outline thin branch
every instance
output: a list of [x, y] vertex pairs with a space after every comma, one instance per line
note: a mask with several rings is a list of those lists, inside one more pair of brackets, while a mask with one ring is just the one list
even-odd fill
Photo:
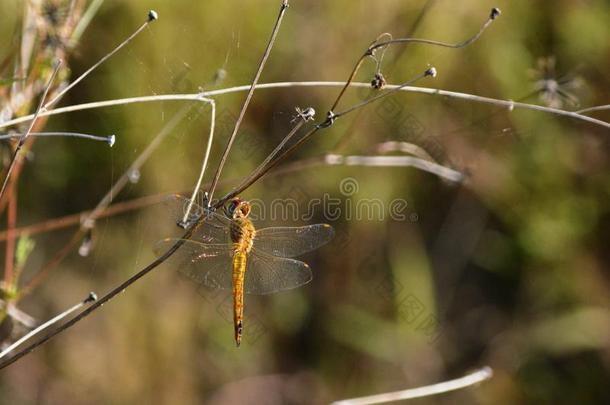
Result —
[[396, 92], [418, 81], [427, 76], [436, 77], [436, 69], [430, 68], [424, 72], [403, 84], [392, 88], [387, 91], [352, 106], [343, 111], [334, 114], [335, 119], [347, 114], [355, 110], [363, 107], [378, 100]]
[[43, 104], [51, 86], [61, 65], [61, 61], [57, 61], [52, 74], [46, 86], [35, 113], [32, 118], [32, 120], [28, 128], [20, 138], [14, 152], [10, 163], [1, 189], [0, 190], [0, 201], [3, 198], [8, 182], [18, 160], [20, 152], [34, 126], [40, 114]]
[[159, 147], [161, 143], [176, 127], [182, 120], [190, 110], [192, 106], [185, 106], [174, 115], [161, 129], [152, 140], [127, 169], [112, 186], [105, 195], [99, 202], [93, 211], [82, 221], [84, 226], [88, 227], [91, 222], [96, 220], [99, 214], [106, 209], [111, 202], [123, 189], [129, 183], [131, 175], [135, 172], [140, 171], [141, 167], [146, 163], [154, 151]]
[[44, 105], [43, 110], [47, 110], [51, 106], [61, 99], [64, 95], [92, 72], [126, 45], [132, 40], [152, 22], [159, 18], [155, 11], [152, 10], [148, 12], [147, 21], [140, 26], [137, 30], [115, 48], [103, 57], [96, 63], [83, 73], [55, 96], [55, 97]]
[[75, 305], [46, 322], [31, 331], [16, 341], [1, 352], [0, 353], [0, 359], [4, 357], [11, 352], [17, 347], [26, 341], [37, 335], [45, 329], [60, 321], [71, 314], [88, 304], [95, 301], [98, 297], [92, 291], [84, 300]]
[[[32, 236], [38, 234], [62, 229], [83, 223], [83, 218], [87, 217], [92, 213], [91, 209], [74, 214], [67, 215], [62, 217], [46, 220], [42, 222], [14, 229], [12, 231], [17, 238], [26, 234]], [[164, 193], [160, 194], [147, 196], [121, 202], [110, 205], [106, 210], [98, 214], [97, 218], [109, 217], [147, 207], [162, 202], [168, 195]], [[8, 239], [8, 230], [0, 231], [0, 242]]]
[[436, 160], [423, 148], [418, 145], [412, 143], [406, 142], [391, 141], [387, 141], [376, 145], [376, 152], [382, 154], [386, 154], [392, 152], [399, 152], [408, 153], [417, 157], [430, 161]]
[[[351, 166], [360, 160], [360, 166], [409, 167], [414, 167], [435, 174], [452, 181], [465, 176], [458, 171], [431, 161], [431, 157], [420, 157], [421, 165], [409, 159], [398, 159], [392, 162], [384, 159], [388, 156], [356, 156], [332, 154], [327, 154], [322, 156], [296, 161], [282, 166], [268, 173], [266, 177], [273, 177], [301, 171], [305, 169], [328, 165], [335, 166], [339, 156], [343, 161], [340, 165], [348, 165], [347, 160]], [[88, 217], [92, 211], [85, 211], [18, 228], [12, 230], [16, 238], [26, 234], [31, 236], [39, 234], [66, 228], [83, 222], [83, 218]], [[133, 199], [116, 203], [111, 205], [97, 216], [96, 218], [109, 217], [133, 211], [157, 204], [165, 200], [168, 194], [163, 193]], [[7, 240], [8, 231], [0, 231], [0, 242]], [[234, 184], [236, 179], [228, 179], [226, 184]], [[230, 193], [227, 198], [223, 196], [222, 200], [230, 199], [234, 196]], [[243, 180], [239, 188], [243, 188], [247, 183]], [[427, 167], [421, 168], [427, 163], [435, 164]], [[401, 149], [402, 152], [415, 153]], [[388, 151], [380, 150], [380, 154]], [[372, 159], [365, 161], [361, 158]], [[204, 188], [210, 184], [204, 184]]]
[[205, 98], [206, 99], [201, 99], [211, 104], [212, 109], [211, 114], [211, 120], [207, 146], [205, 151], [201, 169], [196, 185], [193, 190], [188, 206], [182, 219], [182, 223], [186, 224], [192, 208], [195, 202], [198, 193], [199, 193], [207, 166], [213, 142], [215, 130], [215, 124], [216, 108], [214, 100]]
[[68, 243], [61, 248], [49, 261], [45, 263], [39, 271], [22, 287], [18, 290], [14, 300], [16, 302], [20, 301], [39, 285], [48, 275], [51, 271], [59, 265], [63, 260], [81, 240], [84, 234], [82, 223], [81, 226], [72, 236]]
[[[502, 107], [510, 111], [518, 109], [537, 111], [579, 120], [594, 124], [605, 128], [610, 129], [610, 123], [583, 115], [579, 113], [565, 110], [509, 100], [505, 100], [458, 92], [432, 88], [407, 86], [401, 88], [400, 91], [431, 95], [435, 95]], [[234, 87], [192, 94], [171, 94], [136, 97], [110, 100], [80, 104], [41, 112], [40, 117], [79, 111], [139, 103], [171, 101], [192, 101], [250, 90], [250, 85], [243, 85]], [[307, 81], [303, 82], [279, 82], [260, 84], [256, 86], [256, 90], [285, 88], [318, 87], [343, 87], [346, 82], [334, 81]], [[0, 129], [25, 122], [33, 118], [33, 114], [0, 123]], [[352, 82], [349, 87], [364, 88], [370, 88], [370, 83], [358, 82]], [[384, 87], [389, 90], [401, 86], [388, 84]]]
[[[198, 227], [198, 223], [187, 230], [180, 240], [161, 256], [140, 271], [112, 290], [92, 305], [72, 319], [47, 335], [39, 341], [33, 343], [0, 365], [0, 369], [7, 367], [45, 343], [60, 333], [69, 328], [112, 299], [127, 288], [132, 284], [147, 274], [162, 263], [181, 247], [185, 240], [189, 239]], [[283, 175], [289, 172], [295, 172], [310, 167], [329, 165], [336, 165], [338, 155], [324, 155], [324, 156], [304, 161], [300, 161], [294, 162], [279, 169], [272, 174], [276, 175]], [[164, 198], [158, 196], [145, 197], [132, 202], [120, 203], [123, 204], [128, 204], [129, 209], [137, 209], [143, 206], [158, 202]], [[363, 158], [385, 158], [381, 157], [344, 156], [345, 164], [354, 163], [366, 163], [366, 166], [374, 166], [383, 160], [373, 160], [363, 161]], [[397, 161], [394, 163], [401, 163], [397, 166], [410, 166], [401, 162]], [[384, 162], [383, 166], [391, 166]], [[419, 167], [415, 164], [412, 164], [413, 167]], [[452, 169], [443, 168], [448, 171]]]
[[93, 0], [89, 5], [87, 9], [83, 14], [79, 20], [71, 36], [69, 41], [70, 45], [76, 44], [86, 29], [101, 6], [105, 0]]
[[122, 283], [67, 322], [51, 332], [47, 335], [23, 349], [10, 358], [0, 364], [0, 370], [7, 367], [45, 343], [63, 331], [71, 327], [94, 311], [99, 308], [119, 294], [123, 292], [132, 284], [147, 274], [166, 260], [178, 249], [181, 247], [185, 240], [189, 239], [196, 228], [194, 226], [185, 232], [182, 239], [173, 246], [164, 254], [155, 260], [139, 272]]
[[411, 156], [346, 156], [334, 154], [329, 154], [325, 156], [325, 162], [329, 165], [358, 166], [373, 167], [413, 167], [436, 175], [447, 180], [458, 183], [463, 181], [465, 176], [461, 173], [455, 170], [431, 161]]
[[[409, 37], [413, 36], [418, 29], [431, 8], [436, 4], [436, 0], [427, 0], [426, 2], [420, 10], [420, 11], [410, 28], [407, 35]], [[403, 46], [392, 56], [392, 62], [388, 64], [390, 65], [392, 70], [396, 65], [395, 64], [400, 58], [408, 48], [408, 46]]]
[[21, 299], [28, 294], [47, 277], [50, 272], [60, 264], [82, 238], [87, 230], [91, 229], [94, 225], [97, 218], [105, 211], [112, 201], [123, 189], [129, 182], [131, 174], [140, 170], [164, 139], [170, 134], [186, 115], [190, 110], [192, 106], [185, 106], [172, 117], [157, 134], [130, 166], [112, 186], [95, 208], [84, 216], [79, 218], [80, 223], [80, 227], [65, 246], [55, 254], [53, 258], [43, 265], [41, 269], [20, 291], [17, 299]]
[[276, 22], [264, 53], [260, 62], [258, 68], [247, 95], [233, 130], [223, 154], [211, 184], [208, 194], [208, 201], [212, 201], [217, 184], [231, 148], [234, 142], [247, 109], [250, 102], [259, 79], [268, 58], [270, 54], [274, 43], [280, 28], [283, 17], [288, 7], [288, 0], [283, 0]]
[[336, 114], [331, 111], [328, 111], [326, 119], [312, 128], [296, 142], [272, 160], [264, 167], [256, 170], [257, 172], [231, 192], [216, 203], [213, 208], [220, 208], [226, 201], [242, 192], [259, 179], [280, 162], [286, 158], [295, 150], [320, 130], [328, 128], [334, 124], [336, 120], [346, 115], [380, 99], [386, 97], [413, 82], [427, 76], [436, 77], [436, 69], [432, 67], [428, 69], [422, 74], [402, 85], [396, 87], [380, 95], [364, 101], [353, 106], [341, 112]]
[[[115, 135], [103, 136], [98, 136], [89, 134], [69, 132], [32, 132], [28, 135], [31, 137], [72, 137], [86, 139], [108, 143], [112, 147], [114, 144], [116, 139]], [[4, 140], [16, 138], [22, 136], [19, 134], [13, 133], [15, 134], [0, 134], [0, 140]]]
[[414, 38], [398, 38], [385, 41], [374, 44], [368, 49], [369, 53], [379, 48], [394, 44], [403, 43], [415, 43], [431, 45], [457, 49], [465, 47], [470, 45], [478, 40], [484, 32], [501, 13], [501, 11], [497, 8], [493, 8], [490, 13], [489, 17], [476, 34], [467, 40], [454, 44], [445, 42], [426, 39]]
[[394, 44], [405, 43], [417, 43], [457, 49], [465, 47], [475, 42], [483, 33], [487, 28], [500, 14], [500, 10], [496, 8], [493, 8], [488, 18], [478, 32], [472, 37], [462, 42], [454, 44], [425, 39], [411, 38], [399, 38], [381, 42], [375, 41], [371, 44], [358, 60], [355, 65], [348, 79], [344, 84], [338, 96], [329, 111], [334, 111], [337, 107], [345, 92], [352, 83], [366, 58], [374, 55], [375, 49], [384, 48]]
[[586, 108], [575, 112], [578, 114], [581, 114], [599, 111], [603, 111], [610, 110], [610, 104], [606, 105], [603, 105]]
[[364, 397], [342, 400], [334, 402], [330, 405], [367, 405], [378, 404], [402, 400], [426, 397], [436, 395], [469, 387], [487, 380], [493, 376], [493, 370], [489, 367], [484, 367], [472, 373], [460, 378], [422, 387]]
[[[14, 320], [23, 326], [29, 329], [34, 328], [36, 324], [36, 320], [33, 317], [21, 310], [11, 303], [6, 301], [0, 300], [0, 307], [2, 310], [6, 310], [8, 315]], [[6, 309], [3, 307], [6, 306]]]
[[[125, 290], [132, 284], [160, 265], [179, 249], [186, 240], [190, 239], [197, 228], [200, 224], [196, 224], [187, 230], [180, 240], [175, 244], [166, 252], [140, 271], [112, 290], [92, 305], [72, 319], [36, 342], [25, 348], [6, 361], [0, 364], [0, 370], [5, 368], [17, 361], [65, 330], [67, 330], [78, 322]], [[275, 173], [278, 175], [284, 174], [289, 171], [296, 171], [306, 167], [329, 164], [327, 155], [321, 158], [317, 158], [317, 162], [312, 161], [302, 162], [296, 162], [290, 165], [290, 168], [285, 167]], [[317, 131], [319, 127], [315, 126], [312, 130]], [[336, 154], [334, 158], [336, 161]]]
[[236, 190], [244, 190], [254, 183], [261, 175], [265, 170], [271, 161], [276, 158], [278, 154], [287, 143], [309, 119], [313, 119], [313, 115], [309, 116], [302, 116], [301, 118], [288, 134], [257, 168], [235, 188], [221, 199], [221, 201], [226, 201], [238, 195], [241, 191]]

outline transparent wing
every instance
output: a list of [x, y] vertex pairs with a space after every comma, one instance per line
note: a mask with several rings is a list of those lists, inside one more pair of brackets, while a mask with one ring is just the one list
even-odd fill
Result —
[[277, 257], [295, 257], [314, 250], [327, 243], [331, 240], [334, 235], [334, 230], [329, 224], [316, 224], [302, 227], [271, 227], [258, 230], [254, 241], [254, 245], [258, 250]]
[[307, 284], [312, 278], [311, 268], [305, 263], [297, 260], [273, 256], [260, 251], [253, 249], [249, 255], [246, 270], [244, 285], [244, 292], [250, 294], [263, 295], [291, 289]]
[[[154, 251], [159, 257], [179, 241], [183, 242], [182, 246], [172, 255], [165, 262], [178, 269], [180, 273], [186, 276], [198, 284], [208, 287], [228, 290], [232, 290], [232, 264], [233, 250], [229, 244], [205, 244], [190, 240], [168, 238], [158, 242], [155, 246]], [[306, 263], [293, 259], [277, 257], [253, 249], [248, 258], [244, 283], [244, 293], [249, 294], [263, 295], [295, 288], [303, 285], [311, 281], [312, 277], [311, 269]]]
[[[229, 233], [231, 220], [196, 203], [191, 203], [189, 199], [176, 193], [167, 197], [164, 202], [164, 207], [170, 214], [172, 219], [180, 226], [184, 228], [191, 226], [197, 226], [192, 238], [193, 240], [205, 243], [218, 244], [228, 243], [230, 239]], [[199, 222], [202, 216], [205, 216], [204, 220]]]
[[175, 244], [179, 241], [184, 241], [181, 247], [164, 262], [179, 270], [179, 272], [197, 283], [212, 288], [217, 288], [230, 290], [232, 287], [232, 262], [233, 250], [230, 244], [207, 244], [201, 243], [191, 240], [171, 238], [167, 238], [156, 243], [154, 249], [155, 253], [159, 256], [163, 254]]

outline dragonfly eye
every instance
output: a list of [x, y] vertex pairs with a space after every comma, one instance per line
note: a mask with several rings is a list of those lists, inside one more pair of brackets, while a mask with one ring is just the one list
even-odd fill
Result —
[[230, 201], [230, 202], [227, 207], [227, 211], [228, 215], [232, 218], [234, 218], [241, 201], [239, 198], [235, 198]]
[[248, 216], [250, 212], [250, 205], [249, 203], [238, 198], [234, 198], [230, 203], [227, 208], [227, 212], [231, 218], [244, 218]]

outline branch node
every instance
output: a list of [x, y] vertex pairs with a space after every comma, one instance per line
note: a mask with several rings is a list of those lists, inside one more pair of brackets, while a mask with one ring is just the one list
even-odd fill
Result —
[[337, 117], [337, 115], [331, 110], [327, 112], [327, 116], [326, 120], [322, 123], [318, 125], [318, 128], [327, 128], [334, 124], [335, 121]]

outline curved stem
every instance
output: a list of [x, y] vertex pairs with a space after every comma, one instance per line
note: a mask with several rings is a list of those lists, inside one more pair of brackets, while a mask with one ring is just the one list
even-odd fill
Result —
[[[521, 109], [542, 112], [571, 118], [591, 123], [605, 128], [610, 129], [610, 123], [575, 112], [533, 104], [500, 99], [446, 90], [424, 87], [407, 86], [401, 88], [400, 91], [432, 95], [436, 95], [479, 103], [493, 105], [509, 109]], [[171, 94], [136, 97], [87, 103], [54, 109], [40, 113], [39, 117], [61, 114], [78, 111], [138, 103], [170, 101], [194, 101], [248, 90], [251, 86], [245, 85], [199, 93], [187, 94]], [[306, 81], [302, 82], [277, 82], [256, 85], [256, 90], [286, 88], [309, 87], [343, 87], [346, 83], [342, 81]], [[31, 120], [34, 115], [28, 115], [0, 123], [0, 129]], [[349, 87], [363, 88], [370, 88], [370, 83], [352, 82]], [[389, 90], [401, 86], [388, 84], [384, 87]]]
[[422, 387], [387, 393], [333, 402], [331, 405], [370, 405], [431, 396], [461, 389], [480, 383], [489, 379], [493, 376], [493, 370], [489, 367], [484, 367], [463, 377], [431, 385]]

